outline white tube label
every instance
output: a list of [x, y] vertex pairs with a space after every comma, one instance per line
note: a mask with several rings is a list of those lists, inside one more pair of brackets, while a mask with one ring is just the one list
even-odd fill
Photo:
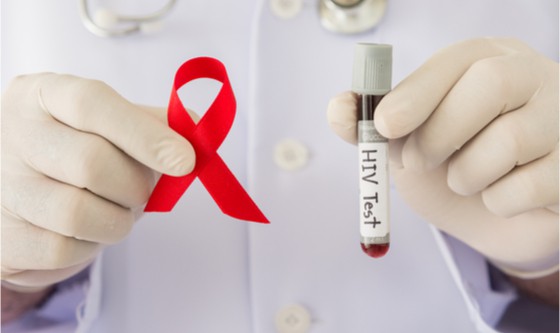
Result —
[[360, 121], [358, 126], [359, 140], [358, 146], [359, 154], [359, 165], [360, 215], [360, 226], [361, 242], [365, 244], [382, 244], [389, 243], [389, 213], [390, 209], [389, 200], [388, 148], [388, 140], [379, 134], [373, 125], [373, 121], [368, 120], [366, 121]]

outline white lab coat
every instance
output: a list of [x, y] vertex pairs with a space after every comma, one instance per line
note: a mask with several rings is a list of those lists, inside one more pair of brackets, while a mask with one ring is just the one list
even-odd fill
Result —
[[[305, 0], [302, 11], [291, 19], [280, 19], [271, 11], [268, 0], [236, 1], [180, 1], [164, 22], [164, 29], [154, 35], [109, 39], [95, 37], [83, 28], [75, 1], [2, 0], [2, 89], [11, 77], [21, 73], [43, 71], [63, 72], [103, 80], [135, 103], [166, 106], [175, 70], [186, 59], [204, 55], [218, 58], [225, 63], [238, 101], [237, 118], [219, 153], [271, 221], [270, 225], [249, 224], [224, 216], [197, 180], [170, 214], [146, 213], [125, 241], [108, 249], [92, 269], [91, 284], [81, 314], [81, 330], [92, 332], [274, 332], [274, 319], [278, 311], [292, 304], [301, 304], [311, 316], [311, 332], [492, 332], [487, 322], [495, 322], [511, 298], [511, 293], [489, 293], [486, 266], [479, 255], [433, 230], [411, 212], [393, 190], [391, 248], [386, 258], [374, 260], [361, 253], [358, 234], [357, 151], [330, 132], [325, 119], [326, 104], [331, 96], [350, 88], [353, 45], [360, 41], [394, 44], [394, 81], [395, 85], [439, 48], [463, 39], [484, 36], [515, 36], [552, 58], [558, 58], [558, 1], [486, 0], [455, 1], [437, 0], [389, 0], [388, 10], [379, 27], [364, 34], [349, 36], [327, 32], [319, 24], [316, 1]], [[309, 149], [309, 160], [301, 170], [285, 171], [273, 162], [275, 144], [287, 138], [296, 140]], [[184, 93], [185, 104], [202, 114], [212, 98], [217, 86], [203, 81]], [[151, 11], [161, 5], [156, 1], [118, 1], [121, 10]], [[42, 332], [60, 332], [72, 328], [43, 321]]]

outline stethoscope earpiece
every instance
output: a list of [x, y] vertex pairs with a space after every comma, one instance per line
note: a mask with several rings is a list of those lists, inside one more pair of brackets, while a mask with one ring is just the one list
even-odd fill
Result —
[[364, 32], [377, 26], [385, 14], [387, 4], [387, 0], [319, 0], [319, 12], [321, 23], [327, 30], [339, 33], [351, 34]]
[[118, 16], [114, 12], [109, 10], [105, 8], [96, 9], [92, 18], [93, 22], [100, 27], [107, 30], [115, 29], [119, 22]]
[[113, 11], [106, 8], [95, 9], [93, 16], [88, 5], [88, 0], [80, 0], [80, 14], [85, 27], [95, 35], [103, 37], [112, 37], [125, 36], [138, 33], [150, 34], [161, 30], [162, 26], [161, 19], [171, 11], [177, 0], [169, 0], [167, 4], [159, 10], [150, 14], [141, 16], [128, 16], [120, 15]]

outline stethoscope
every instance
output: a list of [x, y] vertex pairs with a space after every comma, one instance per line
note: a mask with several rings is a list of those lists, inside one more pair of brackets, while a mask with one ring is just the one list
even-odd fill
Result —
[[[380, 21], [385, 13], [387, 0], [319, 0], [318, 9], [321, 23], [324, 28], [330, 31], [347, 34], [360, 33], [374, 28]], [[158, 30], [163, 17], [170, 13], [178, 0], [169, 0], [161, 9], [146, 15], [131, 16], [121, 15], [113, 11], [103, 8], [96, 9], [93, 16], [87, 0], [80, 0], [80, 14], [85, 27], [94, 34], [103, 37], [115, 37], [131, 35], [137, 33], [148, 33]], [[296, 3], [301, 4], [301, 0], [274, 0], [278, 5], [292, 6]]]
[[164, 16], [170, 13], [178, 0], [169, 0], [161, 9], [146, 15], [129, 16], [125, 15], [121, 15], [113, 11], [106, 8], [99, 8], [92, 13], [89, 7], [88, 0], [80, 0], [80, 15], [83, 23], [88, 30], [94, 34], [101, 37], [115, 37], [131, 35], [137, 33], [148, 33], [158, 30], [160, 23]]

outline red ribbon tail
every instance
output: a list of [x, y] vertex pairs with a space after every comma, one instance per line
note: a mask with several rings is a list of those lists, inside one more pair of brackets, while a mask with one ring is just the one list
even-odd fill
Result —
[[[208, 163], [198, 176], [201, 181], [214, 200], [221, 209], [223, 213], [235, 218], [247, 221], [262, 223], [270, 223], [265, 216], [247, 193], [220, 157], [216, 154], [210, 163]], [[217, 178], [215, 175], [221, 175]]]
[[171, 211], [180, 198], [196, 177], [194, 172], [180, 177], [175, 177], [167, 175], [162, 175], [151, 195], [144, 209], [144, 212], [167, 212]]

